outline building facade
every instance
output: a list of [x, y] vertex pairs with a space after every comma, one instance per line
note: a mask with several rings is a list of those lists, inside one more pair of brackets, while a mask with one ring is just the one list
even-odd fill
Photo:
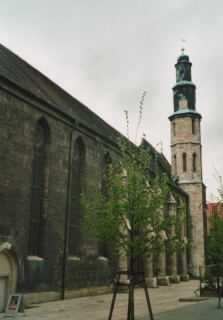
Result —
[[[110, 292], [116, 270], [123, 270], [127, 268], [126, 259], [115, 259], [112, 254], [114, 247], [99, 244], [92, 236], [85, 223], [84, 217], [85, 213], [80, 194], [91, 197], [91, 182], [96, 181], [103, 191], [103, 174], [108, 160], [115, 164], [122, 160], [116, 140], [121, 134], [82, 104], [38, 71], [5, 47], [0, 45], [0, 137], [1, 141], [0, 174], [0, 311], [4, 310], [8, 295], [15, 291], [24, 294], [26, 304], [92, 294]], [[144, 268], [149, 286], [184, 280], [188, 280], [188, 259], [187, 252], [182, 253], [163, 254], [144, 261]], [[171, 177], [171, 167], [162, 153], [158, 154], [158, 162], [160, 170], [169, 176], [170, 192], [164, 210], [164, 215], [177, 214], [180, 203], [185, 203], [185, 216], [188, 220], [192, 215], [192, 207], [197, 205], [191, 203], [189, 189], [193, 184], [180, 178], [178, 184], [176, 179]], [[189, 232], [186, 224], [178, 236], [186, 241]], [[98, 136], [106, 147], [106, 154], [98, 142]], [[196, 122], [195, 126], [198, 134], [198, 123], [199, 117], [195, 117]], [[199, 189], [203, 185], [199, 180], [195, 186]], [[195, 179], [201, 179], [199, 168]], [[168, 230], [164, 238], [176, 230]], [[199, 160], [198, 144], [196, 154]]]

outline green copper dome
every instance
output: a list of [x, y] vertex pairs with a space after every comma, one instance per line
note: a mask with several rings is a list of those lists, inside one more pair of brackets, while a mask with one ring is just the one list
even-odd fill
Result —
[[[190, 110], [196, 110], [196, 95], [195, 93], [196, 87], [192, 81], [191, 72], [192, 63], [189, 60], [189, 56], [182, 53], [178, 58], [175, 66], [176, 70], [176, 82], [173, 88], [174, 110], [174, 112], [176, 112], [180, 109], [184, 109], [186, 108]], [[183, 117], [184, 115], [189, 113], [185, 112], [184, 113], [180, 113]]]
[[188, 61], [189, 63], [189, 56], [184, 54], [183, 52], [179, 57], [178, 56], [177, 62]]

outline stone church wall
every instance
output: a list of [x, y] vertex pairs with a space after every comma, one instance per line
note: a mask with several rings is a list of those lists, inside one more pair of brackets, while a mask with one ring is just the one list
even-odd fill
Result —
[[[91, 196], [91, 181], [97, 181], [100, 186], [101, 181], [104, 152], [97, 141], [97, 132], [89, 129], [47, 103], [28, 94], [20, 88], [7, 83], [2, 83], [0, 91], [0, 124], [1, 150], [0, 167], [2, 168], [0, 193], [2, 210], [1, 214], [0, 229], [1, 235], [0, 244], [4, 242], [10, 243], [10, 249], [14, 254], [18, 272], [17, 292], [24, 293], [26, 304], [42, 301], [61, 299], [64, 293], [65, 298], [106, 292], [110, 292], [116, 269], [127, 267], [126, 261], [112, 258], [113, 247], [105, 247], [106, 255], [101, 254], [99, 243], [91, 235], [84, 222], [84, 211], [81, 205], [78, 214], [78, 235], [75, 254], [67, 254], [64, 248], [68, 245], [66, 235], [66, 220], [68, 208], [68, 192], [69, 178], [71, 173], [70, 158], [71, 145], [78, 141], [82, 156], [81, 191], [85, 193], [87, 197]], [[30, 218], [35, 198], [33, 183], [33, 174], [35, 161], [34, 148], [36, 141], [36, 129], [39, 123], [45, 133], [46, 157], [44, 165], [42, 205], [43, 213], [43, 223], [45, 223], [44, 246], [43, 254], [41, 256], [29, 254]], [[170, 258], [164, 255], [158, 258], [162, 266], [158, 270], [151, 260], [145, 268], [147, 278], [153, 278], [160, 275], [160, 284], [168, 284], [170, 273], [174, 271], [173, 280], [178, 274], [185, 276], [177, 266], [179, 259], [187, 261], [176, 256]], [[112, 163], [117, 164], [121, 159], [116, 144], [100, 134], [101, 139], [105, 144]], [[186, 202], [187, 198], [184, 192], [178, 188], [174, 197]], [[166, 261], [173, 261], [173, 267], [169, 264], [167, 269]], [[177, 200], [174, 202], [173, 206], [177, 207]], [[184, 274], [187, 270], [184, 264]], [[168, 205], [164, 210], [168, 211]]]
[[[39, 102], [31, 99], [15, 89], [10, 88], [10, 90], [0, 89], [0, 114], [1, 155], [0, 164], [2, 169], [1, 178], [1, 207], [2, 207], [0, 228], [2, 241], [6, 240], [10, 242], [18, 260], [18, 274], [19, 272], [17, 291], [26, 293], [27, 302], [56, 299], [60, 298], [61, 294], [62, 281], [65, 227], [67, 204], [67, 192], [69, 159], [70, 137], [73, 125], [70, 121]], [[109, 259], [98, 256], [98, 243], [92, 237], [84, 224], [83, 216], [79, 216], [79, 225], [78, 252], [76, 257], [68, 256], [66, 267], [65, 285], [66, 297], [91, 293], [108, 292], [114, 273], [114, 266], [115, 260], [111, 258], [111, 252]], [[49, 185], [47, 203], [46, 235], [45, 242], [44, 258], [28, 255], [28, 244], [29, 222], [32, 194], [33, 153], [34, 135], [37, 122], [43, 118], [49, 127], [51, 140], [49, 166]], [[90, 192], [90, 181], [100, 181], [101, 177], [100, 165], [105, 152], [99, 146], [95, 136], [85, 132], [84, 127], [74, 129], [73, 140], [81, 137], [86, 153], [84, 190], [87, 196]], [[117, 153], [114, 146], [108, 146], [112, 161], [118, 161]]]

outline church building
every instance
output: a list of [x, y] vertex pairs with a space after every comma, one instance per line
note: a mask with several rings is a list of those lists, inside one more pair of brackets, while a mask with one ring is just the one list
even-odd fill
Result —
[[[0, 230], [0, 313], [4, 310], [10, 292], [23, 293], [26, 305], [40, 302], [101, 293], [111, 292], [115, 271], [127, 269], [126, 260], [114, 258], [112, 248], [103, 246], [91, 235], [84, 218], [85, 212], [80, 194], [91, 195], [91, 182], [95, 181], [102, 186], [102, 179], [108, 160], [115, 164], [122, 161], [117, 142], [120, 133], [85, 106], [37, 70], [4, 46], [0, 44]], [[205, 187], [202, 181], [202, 165], [200, 124], [201, 116], [195, 109], [195, 86], [191, 81], [191, 63], [188, 56], [183, 53], [178, 59], [176, 65], [177, 81], [173, 88], [174, 98], [174, 112], [169, 118], [171, 125], [171, 147], [172, 153], [170, 165], [162, 153], [158, 153], [158, 165], [161, 172], [166, 173], [169, 178], [170, 191], [164, 210], [166, 215], [172, 214], [177, 215], [181, 203], [185, 205], [185, 224], [178, 236], [180, 240], [191, 239], [191, 246], [186, 252], [164, 253], [155, 258], [151, 258], [143, 263], [148, 286], [167, 285], [172, 282], [188, 281], [189, 277], [198, 276], [199, 266], [204, 264], [203, 221], [203, 210], [201, 205], [205, 200]], [[99, 137], [106, 148], [106, 154], [98, 142]], [[146, 142], [152, 151], [153, 146]]]

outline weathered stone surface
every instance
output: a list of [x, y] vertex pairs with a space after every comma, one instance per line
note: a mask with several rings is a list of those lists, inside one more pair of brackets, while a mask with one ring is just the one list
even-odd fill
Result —
[[169, 277], [167, 276], [165, 277], [157, 277], [157, 285], [167, 286], [171, 284], [169, 282]]

